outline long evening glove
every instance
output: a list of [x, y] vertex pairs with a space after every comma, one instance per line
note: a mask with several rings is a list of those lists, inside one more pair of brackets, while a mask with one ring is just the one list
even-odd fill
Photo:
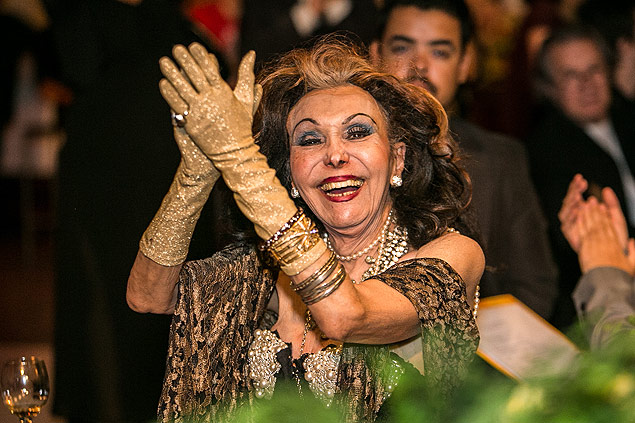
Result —
[[258, 105], [262, 88], [255, 84], [253, 69], [255, 54], [249, 51], [239, 65], [237, 86], [233, 91], [219, 74], [217, 62], [200, 44], [194, 43], [187, 48], [178, 44], [173, 50], [173, 55], [181, 70], [169, 59], [164, 57], [160, 60], [161, 69], [165, 77], [160, 83], [161, 94], [176, 113], [187, 113], [184, 127], [195, 142], [220, 171], [227, 185], [234, 193], [235, 200], [243, 213], [254, 225], [257, 233], [262, 239], [268, 239], [297, 212], [297, 208], [275, 175], [275, 171], [268, 166], [265, 156], [261, 153], [252, 136], [252, 119], [254, 108]]
[[201, 212], [202, 208], [206, 202], [212, 189], [220, 174], [213, 164], [194, 143], [183, 128], [174, 127], [174, 136], [181, 153], [181, 161], [169, 190], [155, 216], [142, 236], [140, 243], [140, 250], [146, 257], [159, 264], [166, 266], [173, 266], [183, 263], [186, 259], [192, 234]]

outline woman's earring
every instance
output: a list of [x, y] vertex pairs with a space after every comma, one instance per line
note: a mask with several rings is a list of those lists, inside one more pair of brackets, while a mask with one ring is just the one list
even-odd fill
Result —
[[401, 187], [403, 182], [401, 177], [397, 175], [393, 175], [391, 179], [390, 185], [395, 188], [400, 187]]
[[300, 197], [300, 194], [296, 187], [294, 186], [293, 185], [290, 191], [290, 194], [292, 198], [296, 199]]

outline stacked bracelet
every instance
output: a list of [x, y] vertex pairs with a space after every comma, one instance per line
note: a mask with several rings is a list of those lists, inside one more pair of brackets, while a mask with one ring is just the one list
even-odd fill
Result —
[[306, 279], [293, 287], [294, 291], [300, 295], [300, 296], [307, 305], [313, 304], [325, 298], [337, 289], [344, 280], [346, 276], [345, 270], [336, 258], [334, 253], [331, 252], [328, 260], [321, 268]]
[[[286, 223], [270, 238], [261, 244], [260, 249], [269, 252], [274, 259], [279, 263], [283, 272], [290, 276], [297, 275], [317, 261], [327, 250], [327, 246], [321, 238], [315, 225], [304, 213], [300, 208], [290, 220]], [[325, 298], [334, 292], [346, 278], [346, 272], [334, 253], [330, 252], [329, 259], [321, 268], [306, 279], [293, 287], [307, 305], [313, 304]]]
[[338, 263], [337, 266], [337, 271], [334, 277], [331, 279], [317, 286], [310, 292], [306, 293], [305, 295], [301, 295], [303, 301], [306, 305], [310, 305], [322, 300], [332, 294], [342, 283], [346, 277], [346, 273], [342, 265]]
[[305, 216], [302, 208], [299, 208], [289, 221], [284, 224], [277, 232], [273, 234], [271, 238], [261, 243], [259, 247], [261, 251], [269, 250], [272, 246], [277, 241], [290, 229], [292, 225], [304, 216]]
[[291, 285], [293, 290], [301, 296], [305, 294], [303, 293], [309, 292], [326, 280], [330, 276], [332, 275], [338, 263], [336, 257], [332, 252], [325, 264], [319, 270], [298, 284], [294, 286], [292, 281]]
[[327, 249], [326, 245], [321, 239], [318, 231], [315, 225], [304, 213], [302, 209], [299, 209], [290, 220], [283, 225], [271, 238], [261, 244], [260, 249], [268, 251], [271, 255], [280, 265], [282, 270], [289, 276], [293, 276], [298, 274], [318, 260]]

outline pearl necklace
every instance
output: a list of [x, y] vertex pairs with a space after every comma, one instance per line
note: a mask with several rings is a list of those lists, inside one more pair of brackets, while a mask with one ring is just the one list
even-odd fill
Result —
[[361, 276], [360, 282], [353, 281], [353, 283], [360, 283], [374, 276], [383, 272], [398, 262], [399, 259], [408, 252], [408, 233], [405, 227], [396, 226], [392, 232], [387, 229], [378, 249], [377, 257], [367, 257], [365, 262], [371, 265]]
[[481, 283], [477, 284], [476, 289], [474, 300], [473, 316], [475, 320], [476, 320], [478, 313], [480, 302], [480, 284]]
[[[480, 282], [478, 282], [476, 288], [474, 298], [474, 307], [472, 312], [474, 320], [475, 319], [476, 320], [478, 313], [480, 302]], [[455, 233], [459, 234], [460, 232], [454, 228], [450, 227], [446, 228], [446, 233]]]
[[336, 258], [340, 261], [348, 262], [356, 259], [367, 253], [383, 240], [385, 239], [386, 233], [392, 221], [393, 210], [391, 209], [382, 229], [379, 236], [370, 244], [362, 250], [349, 255], [344, 256], [337, 253], [334, 249], [330, 241], [328, 234], [325, 235], [325, 241], [329, 250], [333, 252]]
[[[363, 250], [348, 256], [340, 256], [334, 250], [326, 233], [325, 239], [327, 246], [335, 255], [338, 260], [349, 261], [360, 257], [368, 252], [372, 248], [379, 243], [379, 248], [377, 253], [377, 257], [367, 256], [365, 260], [370, 266], [363, 274], [359, 282], [355, 280], [351, 279], [354, 284], [358, 284], [386, 270], [398, 261], [401, 256], [408, 252], [408, 245], [407, 247], [408, 235], [406, 227], [396, 227], [393, 231], [389, 231], [390, 224], [393, 223], [392, 214], [392, 208], [379, 237]], [[472, 312], [473, 317], [476, 321], [480, 303], [480, 284], [477, 284], [474, 299], [474, 306]], [[455, 229], [450, 227], [446, 229], [446, 233], [460, 233]]]

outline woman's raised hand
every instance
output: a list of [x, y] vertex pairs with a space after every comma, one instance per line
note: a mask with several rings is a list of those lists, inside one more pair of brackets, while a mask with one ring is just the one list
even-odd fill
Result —
[[258, 106], [262, 92], [260, 85], [254, 83], [253, 67], [255, 59], [254, 52], [247, 53], [240, 63], [236, 88], [232, 90], [220, 76], [216, 59], [199, 44], [194, 43], [187, 49], [183, 46], [176, 46], [173, 52], [180, 69], [168, 58], [161, 58], [160, 65], [165, 78], [160, 83], [161, 93], [175, 113], [180, 114], [182, 119], [175, 124], [183, 127], [197, 145], [221, 173], [227, 185], [235, 194], [235, 199], [242, 212], [255, 226], [256, 231], [261, 238], [268, 239], [295, 214], [297, 208], [280, 182], [255, 143], [251, 131], [253, 116]]
[[198, 43], [193, 43], [187, 48], [181, 45], [174, 46], [173, 55], [179, 66], [165, 56], [160, 61], [161, 70], [165, 78], [160, 81], [160, 92], [172, 109], [181, 119], [178, 124], [183, 127], [205, 154], [212, 159], [214, 155], [225, 153], [241, 147], [243, 141], [253, 136], [251, 130], [254, 113], [258, 106], [262, 91], [261, 87], [254, 83], [255, 78], [253, 71], [255, 56], [253, 51], [246, 54], [240, 64], [236, 88], [233, 91], [220, 75], [216, 58]]

